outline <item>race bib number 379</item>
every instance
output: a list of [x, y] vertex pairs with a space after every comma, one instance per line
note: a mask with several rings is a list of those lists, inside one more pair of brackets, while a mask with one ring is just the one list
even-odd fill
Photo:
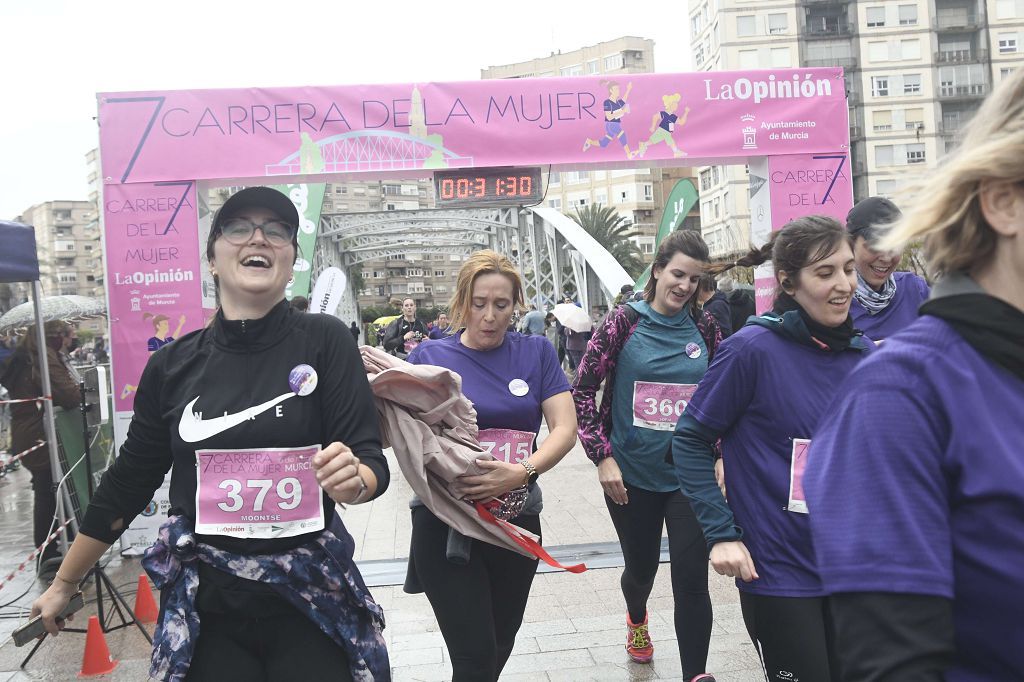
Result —
[[321, 492], [312, 464], [312, 458], [320, 449], [319, 444], [304, 447], [231, 450], [197, 450], [196, 533], [242, 538], [266, 538], [289, 537], [324, 529], [325, 521]]
[[655, 430], [672, 431], [698, 386], [691, 384], [681, 384], [635, 381], [633, 397], [633, 426]]

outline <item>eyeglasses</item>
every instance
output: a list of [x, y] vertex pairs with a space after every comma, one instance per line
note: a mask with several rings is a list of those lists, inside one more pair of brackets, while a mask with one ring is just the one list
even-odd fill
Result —
[[220, 227], [220, 232], [229, 243], [238, 246], [246, 244], [255, 235], [255, 230], [259, 228], [268, 242], [275, 247], [284, 246], [292, 242], [297, 228], [282, 221], [272, 220], [257, 224], [245, 218], [232, 218], [225, 221]]

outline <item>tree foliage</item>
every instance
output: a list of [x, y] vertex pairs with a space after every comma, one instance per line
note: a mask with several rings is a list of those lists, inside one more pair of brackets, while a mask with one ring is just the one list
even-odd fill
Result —
[[636, 278], [645, 268], [639, 247], [630, 239], [639, 235], [633, 228], [633, 224], [631, 220], [620, 215], [612, 208], [598, 204], [592, 204], [582, 207], [578, 207], [574, 210], [576, 222], [614, 257], [630, 276]]

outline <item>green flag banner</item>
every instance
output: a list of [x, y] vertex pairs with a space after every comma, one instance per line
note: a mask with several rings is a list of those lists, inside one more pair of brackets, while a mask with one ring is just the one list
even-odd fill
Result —
[[285, 295], [290, 300], [296, 296], [308, 297], [310, 290], [311, 270], [316, 239], [326, 186], [322, 183], [312, 184], [301, 184], [278, 185], [274, 187], [288, 196], [296, 206], [300, 219], [298, 230], [298, 251], [295, 263], [293, 279], [286, 288]]
[[[674, 186], [667, 200], [660, 225], [657, 233], [655, 245], [655, 254], [662, 241], [678, 228], [698, 200], [698, 193], [691, 179], [681, 179]], [[650, 276], [651, 269], [649, 265], [637, 279], [635, 286], [636, 291], [642, 290]]]

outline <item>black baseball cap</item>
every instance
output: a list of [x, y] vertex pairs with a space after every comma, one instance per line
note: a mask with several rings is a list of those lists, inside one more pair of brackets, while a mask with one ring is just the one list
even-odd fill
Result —
[[224, 217], [233, 215], [247, 208], [256, 207], [265, 208], [273, 212], [283, 221], [297, 228], [300, 220], [297, 209], [291, 199], [281, 192], [270, 187], [262, 186], [246, 188], [232, 195], [218, 211], [213, 222], [213, 230], [217, 231]]
[[857, 203], [849, 212], [846, 219], [846, 226], [849, 233], [855, 237], [863, 237], [869, 245], [875, 243], [881, 235], [880, 227], [894, 222], [901, 217], [902, 213], [894, 203], [884, 197], [869, 197]]

